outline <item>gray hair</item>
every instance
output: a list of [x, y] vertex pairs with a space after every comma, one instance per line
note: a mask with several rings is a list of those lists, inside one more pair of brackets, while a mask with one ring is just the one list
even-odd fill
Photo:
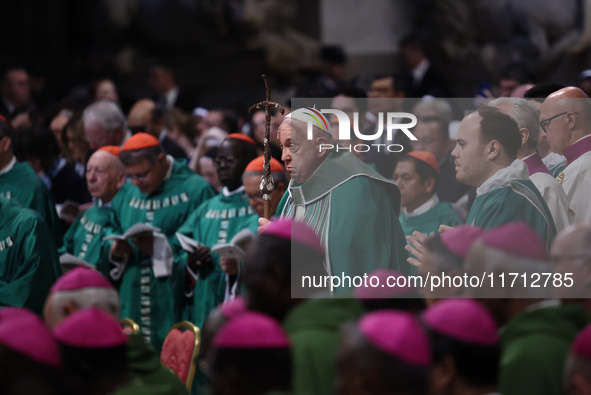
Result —
[[90, 125], [97, 124], [101, 125], [109, 134], [118, 129], [124, 130], [126, 121], [126, 119], [123, 113], [117, 104], [107, 99], [103, 99], [86, 107], [83, 113], [83, 122], [85, 129]]
[[527, 128], [529, 132], [529, 137], [526, 144], [529, 149], [536, 149], [538, 144], [540, 123], [539, 123], [540, 111], [527, 99], [508, 97], [501, 97], [491, 101], [488, 105], [497, 108], [500, 106], [507, 105], [511, 107], [511, 111], [508, 115], [515, 120], [519, 128]]
[[120, 306], [119, 297], [116, 290], [109, 288], [88, 287], [83, 289], [66, 291], [57, 291], [53, 292], [50, 301], [53, 312], [60, 320], [64, 318], [63, 313], [63, 308], [66, 304], [70, 303], [81, 309], [92, 307], [97, 307], [118, 319], [120, 314]]
[[413, 108], [412, 113], [416, 115], [427, 110], [433, 110], [437, 115], [440, 119], [448, 124], [452, 121], [453, 117], [453, 113], [452, 108], [448, 101], [443, 99], [433, 98], [424, 98], [419, 101]]

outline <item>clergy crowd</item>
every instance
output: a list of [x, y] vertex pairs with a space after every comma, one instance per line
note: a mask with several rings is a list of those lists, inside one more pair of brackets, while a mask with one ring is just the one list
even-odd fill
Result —
[[[418, 394], [448, 395], [479, 394], [591, 394], [591, 234], [591, 99], [578, 86], [534, 85], [519, 96], [476, 101], [457, 112], [448, 99], [427, 95], [406, 105], [398, 74], [377, 75], [368, 93], [351, 88], [322, 92], [333, 108], [356, 117], [346, 134], [338, 117], [312, 107], [256, 111], [249, 118], [226, 108], [195, 108], [190, 114], [174, 106], [180, 91], [174, 83], [157, 98], [137, 100], [125, 115], [113, 82], [100, 79], [84, 104], [65, 101], [56, 104], [51, 117], [35, 116], [27, 89], [11, 82], [28, 76], [24, 68], [7, 69], [0, 89], [0, 338], [0, 394], [46, 394]], [[199, 349], [190, 378], [177, 376], [159, 360], [171, 326], [185, 320], [199, 328]], [[374, 141], [401, 149], [364, 150], [360, 134], [370, 135], [383, 127], [382, 115], [407, 110], [415, 121], [409, 129], [390, 130]], [[264, 200], [260, 189], [272, 181], [273, 188]], [[124, 331], [131, 322], [138, 330]]]

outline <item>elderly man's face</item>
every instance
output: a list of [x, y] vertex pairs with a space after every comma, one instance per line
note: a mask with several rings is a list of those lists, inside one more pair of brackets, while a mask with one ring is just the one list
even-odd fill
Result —
[[119, 145], [114, 143], [113, 143], [109, 133], [100, 124], [96, 123], [92, 123], [89, 125], [84, 125], [84, 132], [90, 148], [92, 150], [96, 150], [101, 147], [108, 145]]
[[123, 170], [118, 162], [118, 158], [110, 153], [103, 151], [96, 151], [90, 158], [87, 164], [86, 171], [86, 177], [88, 189], [92, 197], [100, 199], [104, 202], [110, 202], [124, 182], [124, 177]]
[[[564, 105], [564, 100], [548, 99], [542, 104], [540, 111], [541, 134], [546, 137], [546, 139], [552, 151], [556, 153], [562, 154], [565, 148], [571, 146], [571, 133], [568, 127], [568, 122], [567, 117], [577, 115]], [[567, 104], [574, 104], [575, 99], [571, 99]]]
[[417, 139], [417, 141], [412, 141], [411, 143], [413, 150], [418, 151], [422, 150], [432, 153], [439, 162], [449, 153], [451, 141], [447, 138], [444, 137], [440, 130], [443, 127], [440, 122], [436, 121], [428, 122], [419, 121], [413, 130], [413, 133]]
[[467, 185], [479, 187], [488, 177], [488, 163], [485, 152], [485, 145], [480, 142], [480, 122], [482, 118], [476, 113], [472, 113], [464, 118], [461, 123], [456, 140], [456, 146], [452, 152], [454, 158], [456, 174], [456, 179], [460, 182]]
[[322, 161], [323, 153], [320, 153], [318, 143], [316, 139], [308, 140], [306, 133], [306, 124], [300, 121], [294, 120], [287, 118], [282, 124], [279, 129], [279, 135], [282, 151], [282, 159], [295, 182], [302, 183], [309, 179]]

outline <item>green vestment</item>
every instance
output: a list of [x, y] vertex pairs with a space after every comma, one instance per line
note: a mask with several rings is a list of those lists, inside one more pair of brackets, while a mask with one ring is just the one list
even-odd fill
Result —
[[323, 162], [306, 182], [299, 184], [292, 179], [279, 205], [277, 212], [281, 212], [281, 216], [305, 221], [320, 238], [326, 252], [325, 268], [328, 274], [336, 276], [362, 276], [378, 268], [387, 268], [406, 273], [410, 272], [410, 265], [406, 262], [407, 254], [404, 248], [406, 241], [398, 218], [400, 210], [400, 192], [397, 186], [387, 180], [347, 151], [331, 151]]
[[536, 232], [549, 248], [552, 241], [556, 234], [556, 230], [553, 218], [543, 198], [533, 183], [529, 180], [527, 167], [523, 161], [515, 160], [509, 167], [499, 170], [481, 186], [477, 190], [477, 196], [469, 212], [466, 224], [478, 226], [484, 229], [489, 229], [506, 223], [522, 221], [526, 223]]
[[53, 234], [55, 244], [59, 247], [62, 245], [62, 238], [61, 227], [53, 201], [44, 183], [35, 173], [28, 163], [16, 162], [10, 171], [0, 175], [0, 197], [4, 197], [10, 199], [17, 199], [24, 206], [38, 212], [45, 221]]
[[127, 348], [128, 369], [133, 376], [141, 379], [146, 384], [150, 386], [166, 385], [175, 390], [168, 393], [179, 395], [187, 394], [187, 390], [185, 386], [171, 370], [162, 364], [158, 355], [152, 347], [138, 334], [133, 334], [128, 336], [129, 340]]
[[64, 244], [59, 250], [59, 254], [69, 253], [91, 264], [108, 277], [109, 265], [108, 257], [109, 253], [109, 244], [103, 241], [103, 237], [115, 234], [119, 234], [120, 230], [115, 217], [115, 211], [110, 207], [94, 205], [79, 216], [73, 224], [72, 224], [64, 236]]
[[357, 299], [349, 298], [324, 298], [303, 301], [288, 312], [282, 324], [292, 344], [293, 366], [293, 392], [297, 394], [321, 395], [334, 393], [334, 381], [337, 377], [336, 356], [341, 337], [341, 327], [344, 323], [358, 319], [364, 312], [361, 304]]
[[525, 394], [548, 395], [562, 394], [563, 371], [565, 359], [572, 342], [579, 331], [583, 329], [587, 322], [583, 307], [575, 305], [563, 305], [565, 306], [543, 307], [522, 313], [511, 320], [504, 328], [501, 333], [502, 352], [500, 366], [499, 392], [504, 395], [521, 395]]
[[[213, 188], [200, 176], [191, 171], [183, 161], [175, 161], [170, 174], [158, 189], [146, 195], [128, 181], [120, 190], [111, 203], [122, 231], [137, 223], [145, 223], [159, 228], [169, 241], [191, 212], [214, 194]], [[129, 259], [120, 280], [119, 289], [121, 301], [121, 316], [130, 318], [139, 324], [145, 337], [159, 350], [170, 327], [181, 319], [182, 307], [182, 296], [185, 267], [173, 266], [171, 276], [156, 278], [153, 273], [151, 257], [134, 248], [134, 253]]]
[[50, 288], [61, 274], [57, 251], [53, 237], [48, 227], [38, 213], [22, 206], [17, 202], [0, 197], [0, 306], [8, 306], [25, 307], [41, 315], [44, 303]]

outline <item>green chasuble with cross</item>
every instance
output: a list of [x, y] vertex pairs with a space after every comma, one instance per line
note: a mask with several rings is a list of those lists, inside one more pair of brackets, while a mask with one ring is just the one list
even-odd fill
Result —
[[0, 197], [0, 306], [8, 306], [25, 307], [41, 315], [44, 303], [50, 288], [61, 274], [61, 270], [53, 237], [49, 229], [38, 213], [22, 206], [17, 202]]
[[114, 210], [109, 206], [102, 205], [97, 203], [78, 216], [76, 220], [70, 227], [64, 236], [64, 244], [59, 250], [59, 254], [69, 253], [91, 264], [98, 270], [108, 277], [110, 268], [108, 259], [110, 244], [104, 242], [103, 238], [110, 235], [121, 233], [116, 219]]
[[[182, 305], [182, 296], [185, 271], [184, 267], [173, 266], [171, 276], [154, 277], [152, 257], [141, 252], [136, 247], [125, 266], [123, 274], [114, 275], [110, 276], [116, 281], [120, 275], [119, 291], [121, 300], [121, 316], [131, 318], [139, 324], [143, 335], [159, 351], [169, 328], [181, 319]], [[129, 181], [120, 189], [112, 202], [120, 228], [123, 232], [136, 223], [144, 223], [160, 228], [160, 232], [165, 235], [169, 243], [177, 230], [186, 220], [189, 214], [202, 203], [214, 195], [213, 189], [207, 181], [190, 170], [184, 161], [179, 160], [174, 162], [165, 179], [158, 189], [148, 194], [143, 193]]]
[[[400, 192], [397, 186], [384, 178], [348, 151], [337, 152], [333, 150], [307, 181], [300, 184], [291, 180], [287, 191], [284, 195], [277, 210], [282, 216], [306, 222], [320, 238], [326, 252], [325, 267], [327, 274], [335, 276], [362, 276], [380, 268], [389, 268], [406, 274], [410, 273], [410, 265], [406, 262], [407, 254], [404, 248], [406, 243], [404, 233], [399, 221], [400, 203]], [[342, 286], [337, 292], [347, 289]]]
[[553, 218], [545, 202], [534, 184], [529, 180], [527, 167], [523, 161], [517, 159], [508, 167], [498, 171], [477, 189], [477, 196], [469, 212], [466, 224], [478, 226], [484, 229], [488, 229], [508, 223], [522, 221], [526, 223], [536, 232], [549, 249], [553, 239], [556, 235], [556, 230]]
[[10, 199], [17, 199], [22, 205], [35, 211], [40, 214], [50, 229], [53, 235], [55, 244], [59, 247], [62, 245], [62, 237], [61, 226], [55, 208], [53, 201], [44, 183], [27, 163], [15, 161], [8, 164], [11, 166], [10, 171], [0, 174], [0, 197], [4, 197]]
[[[256, 235], [258, 226], [258, 216], [249, 205], [249, 199], [242, 186], [230, 193], [225, 186], [221, 193], [204, 203], [190, 215], [188, 219], [179, 230], [179, 232], [211, 248], [217, 244], [229, 243], [234, 236], [243, 229], [248, 228]], [[211, 254], [213, 263], [211, 270], [201, 269], [193, 293], [186, 307], [184, 318], [189, 320], [199, 327], [203, 325], [210, 311], [223, 302], [226, 289], [226, 275], [221, 269], [219, 265], [220, 256], [212, 250]], [[184, 266], [186, 263], [187, 253], [181, 250], [178, 241], [174, 239], [175, 265]]]

